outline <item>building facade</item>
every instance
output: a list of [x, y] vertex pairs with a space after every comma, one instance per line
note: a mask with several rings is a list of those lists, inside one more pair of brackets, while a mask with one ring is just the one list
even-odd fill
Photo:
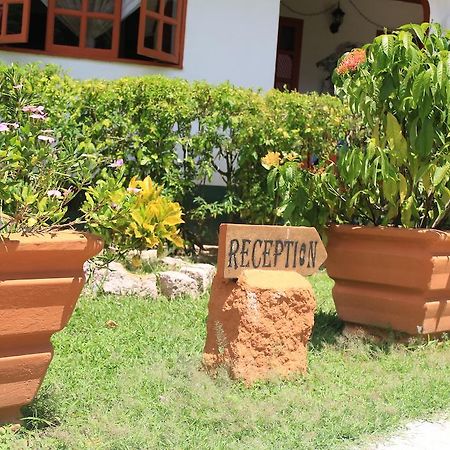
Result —
[[450, 19], [450, 0], [444, 0], [310, 0], [117, 0], [1, 0], [0, 5], [0, 60], [7, 62], [37, 62], [58, 64], [75, 78], [111, 78], [156, 74], [215, 83], [227, 81], [240, 86], [267, 89], [286, 86], [301, 91], [330, 91], [329, 77], [337, 59], [343, 52], [372, 40], [376, 35], [410, 22], [419, 23], [430, 19], [441, 22], [448, 27]]

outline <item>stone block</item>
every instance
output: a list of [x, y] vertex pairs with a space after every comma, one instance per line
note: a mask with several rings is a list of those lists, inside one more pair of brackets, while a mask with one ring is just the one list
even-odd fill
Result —
[[166, 265], [169, 270], [169, 271], [176, 270], [180, 269], [180, 268], [188, 265], [190, 264], [180, 258], [174, 257], [165, 257], [163, 258], [162, 258], [161, 262]]
[[203, 293], [207, 291], [211, 286], [212, 281], [215, 274], [216, 270], [214, 266], [209, 264], [195, 264], [180, 268], [181, 273], [186, 274], [195, 280], [197, 284], [199, 291]]
[[198, 296], [200, 293], [198, 286], [197, 281], [192, 278], [188, 275], [184, 273], [173, 271], [166, 271], [158, 273], [158, 281], [161, 294], [171, 299], [182, 296]]
[[136, 251], [131, 251], [126, 255], [127, 259], [131, 261], [131, 259], [135, 256], [139, 256], [141, 260], [142, 263], [150, 263], [155, 262], [158, 260], [157, 251], [156, 249], [148, 249], [150, 250]]
[[225, 367], [232, 378], [243, 380], [248, 386], [258, 380], [291, 376], [305, 373], [307, 369], [307, 347], [314, 323], [314, 315], [316, 304], [311, 284], [300, 274], [292, 272], [249, 270], [242, 272], [237, 282], [216, 276], [212, 286], [207, 327], [207, 338], [203, 358], [203, 364], [207, 371], [214, 374], [219, 367]]
[[106, 293], [120, 295], [134, 295], [151, 298], [156, 298], [158, 295], [156, 276], [152, 274], [138, 275], [127, 271], [123, 265], [117, 262], [111, 262], [107, 268], [93, 269], [91, 276], [89, 281], [94, 292], [101, 290]]

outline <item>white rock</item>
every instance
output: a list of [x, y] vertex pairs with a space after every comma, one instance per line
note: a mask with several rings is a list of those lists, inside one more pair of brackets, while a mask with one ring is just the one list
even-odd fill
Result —
[[94, 270], [90, 280], [90, 284], [95, 292], [101, 289], [104, 293], [123, 295], [137, 295], [143, 297], [157, 298], [158, 294], [156, 276], [152, 274], [144, 275], [139, 275], [131, 273], [124, 268], [119, 262], [111, 262], [108, 267]]
[[158, 281], [161, 294], [171, 299], [182, 296], [198, 296], [200, 292], [196, 281], [188, 275], [184, 273], [173, 271], [166, 271], [158, 274]]
[[188, 266], [182, 267], [180, 270], [181, 273], [185, 273], [196, 281], [199, 291], [203, 293], [208, 290], [211, 286], [213, 278], [215, 274], [216, 270], [214, 266], [209, 264], [194, 264]]
[[151, 263], [157, 261], [158, 258], [156, 249], [151, 249], [149, 250], [144, 250], [140, 252], [135, 250], [133, 251], [128, 252], [126, 256], [128, 260], [130, 260], [136, 255], [140, 256], [141, 261], [144, 263]]
[[180, 258], [172, 257], [164, 257], [161, 261], [162, 261], [162, 263], [166, 265], [169, 270], [176, 270], [187, 265], [189, 265], [190, 264]]

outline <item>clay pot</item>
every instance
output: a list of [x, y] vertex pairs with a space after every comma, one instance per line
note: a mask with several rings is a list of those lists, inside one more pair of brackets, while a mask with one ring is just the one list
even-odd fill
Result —
[[330, 227], [329, 234], [327, 268], [328, 274], [335, 282], [333, 295], [338, 315], [343, 321], [385, 328], [408, 333], [412, 335], [438, 333], [450, 330], [450, 233], [426, 229], [408, 229], [381, 227], [358, 227], [347, 225], [339, 225]]
[[14, 235], [0, 242], [0, 423], [18, 422], [20, 418], [20, 408], [33, 400], [42, 382], [53, 355], [53, 349], [50, 339], [52, 334], [62, 329], [67, 323], [72, 313], [84, 283], [83, 263], [101, 251], [103, 245], [101, 239], [91, 235], [72, 232], [60, 232], [52, 235], [39, 235], [26, 237]]

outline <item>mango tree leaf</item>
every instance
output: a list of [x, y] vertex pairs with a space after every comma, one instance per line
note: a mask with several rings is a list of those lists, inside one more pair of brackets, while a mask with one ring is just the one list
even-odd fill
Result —
[[400, 203], [403, 203], [406, 197], [408, 191], [408, 187], [406, 178], [401, 174], [399, 174], [399, 189]]
[[437, 168], [434, 174], [433, 179], [433, 186], [436, 187], [443, 181], [449, 172], [450, 168], [450, 164], [446, 163], [444, 166], [440, 167]]
[[411, 225], [411, 219], [414, 200], [414, 196], [410, 196], [406, 201], [402, 207], [401, 217], [402, 221], [402, 224], [406, 227], [410, 227]]
[[384, 196], [389, 203], [396, 203], [397, 196], [398, 192], [397, 184], [396, 180], [391, 177], [389, 177], [384, 179], [383, 186], [383, 192]]
[[389, 146], [394, 156], [400, 164], [404, 163], [407, 159], [407, 141], [403, 135], [401, 126], [395, 117], [389, 112], [386, 117], [386, 132]]

